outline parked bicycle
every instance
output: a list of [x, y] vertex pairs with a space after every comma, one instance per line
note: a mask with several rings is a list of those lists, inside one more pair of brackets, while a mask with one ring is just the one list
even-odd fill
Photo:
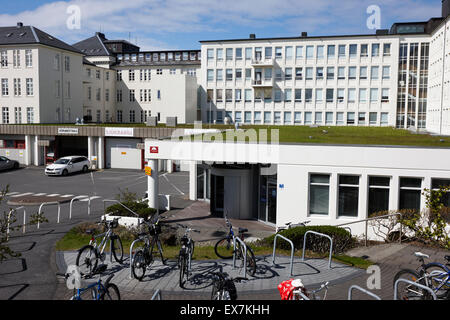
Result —
[[[80, 273], [85, 276], [91, 276], [95, 273], [93, 272], [97, 267], [99, 259], [103, 263], [106, 258], [105, 249], [109, 240], [110, 243], [111, 253], [119, 264], [123, 262], [123, 249], [122, 242], [119, 236], [112, 231], [118, 227], [118, 218], [115, 219], [110, 221], [102, 220], [99, 224], [103, 224], [106, 232], [98, 235], [94, 235], [94, 230], [86, 230], [86, 233], [92, 235], [89, 244], [81, 248], [78, 253], [76, 260], [76, 264], [80, 269]], [[97, 243], [97, 239], [102, 238], [100, 244]]]
[[[294, 279], [296, 280], [291, 279], [291, 280], [284, 281], [278, 285], [278, 289], [280, 293], [282, 300], [325, 300], [328, 292], [328, 286], [329, 282], [322, 283], [318, 289], [310, 291], [305, 287], [300, 279]], [[324, 289], [325, 291], [322, 297], [317, 294], [322, 291], [323, 291]]]
[[162, 219], [159, 215], [154, 223], [143, 221], [149, 230], [138, 235], [144, 242], [144, 247], [138, 250], [133, 254], [131, 262], [131, 269], [133, 277], [141, 281], [143, 278], [147, 269], [154, 263], [154, 257], [155, 245], [160, 255], [161, 261], [165, 266], [166, 262], [163, 256], [163, 251], [161, 243], [159, 236], [161, 233], [161, 228], [160, 221]]
[[[235, 240], [236, 237], [231, 223], [225, 214], [225, 219], [227, 227], [229, 228], [229, 232], [227, 236], [219, 240], [215, 245], [214, 249], [217, 256], [223, 259], [232, 259], [234, 254], [236, 259], [242, 262], [242, 267], [244, 267], [244, 257], [246, 257], [246, 269], [248, 273], [252, 276], [256, 273], [256, 260], [252, 249], [248, 246], [246, 246], [247, 250], [242, 246], [240, 242]], [[238, 237], [244, 242], [244, 233], [249, 230], [245, 228], [238, 228]]]
[[[111, 274], [104, 283], [100, 276], [97, 282], [88, 283], [83, 279], [78, 267], [73, 265], [70, 265], [65, 273], [57, 273], [57, 275], [65, 277], [67, 289], [73, 289], [73, 295], [69, 300], [83, 300], [82, 298], [83, 294], [88, 293], [93, 300], [120, 300], [120, 293], [118, 287], [114, 284], [110, 282], [114, 275], [115, 274]], [[98, 267], [97, 273], [101, 274], [106, 270], [107, 266], [104, 264]]]
[[[417, 270], [407, 269], [402, 269], [395, 275], [393, 285], [400, 278], [406, 279], [431, 288], [436, 295], [438, 299], [450, 299], [450, 256], [444, 256], [447, 261], [446, 266], [440, 263], [432, 262], [425, 265], [425, 259], [430, 257], [429, 256], [420, 252], [415, 252], [414, 255], [418, 258], [420, 265]], [[397, 287], [399, 299], [406, 300], [427, 300], [432, 299], [432, 295], [428, 291], [407, 283], [400, 282]]]
[[238, 295], [236, 289], [235, 282], [244, 282], [249, 280], [243, 277], [231, 278], [226, 272], [221, 271], [219, 272], [211, 272], [214, 278], [212, 286], [211, 300], [237, 300]]
[[278, 233], [284, 230], [289, 229], [296, 227], [306, 226], [307, 224], [311, 222], [312, 221], [305, 221], [294, 224], [291, 222], [285, 223], [285, 226], [283, 227], [277, 227], [276, 233]]
[[184, 284], [189, 278], [191, 267], [192, 256], [193, 256], [195, 244], [190, 235], [192, 231], [193, 232], [200, 232], [196, 230], [188, 227], [182, 226], [186, 230], [181, 240], [181, 246], [178, 258], [178, 265], [180, 270], [179, 279], [179, 284], [182, 289]]

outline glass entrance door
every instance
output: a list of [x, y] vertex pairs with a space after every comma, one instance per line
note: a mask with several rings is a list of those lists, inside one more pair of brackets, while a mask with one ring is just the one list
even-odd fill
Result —
[[259, 206], [259, 220], [276, 224], [276, 212], [277, 190], [277, 175], [266, 176], [260, 175], [260, 183]]

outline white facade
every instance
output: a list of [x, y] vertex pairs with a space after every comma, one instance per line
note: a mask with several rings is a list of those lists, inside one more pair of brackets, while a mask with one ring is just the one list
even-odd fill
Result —
[[[280, 227], [289, 222], [297, 223], [301, 221], [310, 220], [312, 225], [337, 225], [368, 218], [370, 205], [383, 206], [387, 210], [399, 210], [415, 201], [419, 210], [426, 209], [425, 198], [421, 193], [425, 188], [432, 189], [434, 179], [450, 180], [450, 166], [447, 160], [450, 156], [450, 149], [445, 148], [337, 146], [323, 145], [266, 145], [254, 144], [159, 141], [146, 139], [146, 159], [171, 159], [191, 162], [190, 197], [195, 200], [197, 187], [195, 163], [247, 163], [272, 164], [276, 165], [276, 225]], [[371, 189], [384, 189], [388, 194], [383, 198], [385, 203], [379, 199], [370, 200]], [[360, 235], [365, 232], [364, 222], [350, 226], [354, 234]], [[341, 195], [348, 193], [349, 189], [355, 196], [343, 204]], [[313, 185], [320, 186], [320, 192], [312, 194]], [[150, 147], [158, 147], [158, 153], [150, 153]], [[311, 178], [317, 176], [328, 178], [320, 181]], [[383, 180], [387, 184], [380, 184], [375, 180]], [[248, 197], [240, 201], [250, 201]], [[321, 200], [314, 203], [312, 199]], [[311, 209], [315, 205], [316, 212]], [[351, 183], [345, 180], [354, 180]]]
[[427, 116], [427, 130], [431, 132], [446, 135], [450, 135], [450, 16], [434, 32], [431, 37], [430, 63], [429, 90]]
[[1, 90], [0, 96], [1, 118], [1, 123], [7, 124], [34, 123], [58, 123], [75, 121], [75, 117], [82, 117], [82, 100], [81, 96], [82, 88], [80, 79], [82, 71], [81, 67], [82, 55], [67, 51], [36, 44], [37, 45], [0, 45], [0, 52], [3, 62], [0, 68]]

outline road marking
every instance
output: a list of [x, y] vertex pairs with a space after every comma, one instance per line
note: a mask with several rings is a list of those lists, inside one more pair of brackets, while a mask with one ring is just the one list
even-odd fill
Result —
[[[101, 198], [100, 196], [92, 196], [90, 199], [91, 200], [93, 200]], [[87, 198], [79, 200], [82, 202], [86, 202], [89, 201], [89, 198], [88, 196]]]
[[53, 197], [60, 196], [60, 194], [49, 194], [51, 195], [47, 195], [47, 197]]
[[28, 193], [18, 194], [11, 196], [14, 197], [19, 197], [34, 194], [30, 192]]
[[18, 192], [9, 192], [11, 193], [7, 193], [6, 196], [10, 196], [20, 193]]
[[63, 198], [73, 197], [75, 195], [71, 194], [67, 194], [67, 195], [60, 196]]
[[45, 193], [40, 193], [36, 194], [33, 194], [33, 196], [43, 196], [47, 194]]
[[184, 193], [172, 183], [169, 180], [165, 174], [163, 174], [162, 177], [164, 177], [171, 186], [182, 195], [184, 195]]

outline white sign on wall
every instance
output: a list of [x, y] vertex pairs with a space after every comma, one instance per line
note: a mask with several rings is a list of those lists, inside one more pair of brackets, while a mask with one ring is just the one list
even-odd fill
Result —
[[125, 137], [134, 137], [134, 128], [113, 127], [108, 127], [106, 128], [105, 129], [105, 136]]
[[77, 134], [77, 136], [79, 132], [78, 128], [58, 128], [58, 134]]

